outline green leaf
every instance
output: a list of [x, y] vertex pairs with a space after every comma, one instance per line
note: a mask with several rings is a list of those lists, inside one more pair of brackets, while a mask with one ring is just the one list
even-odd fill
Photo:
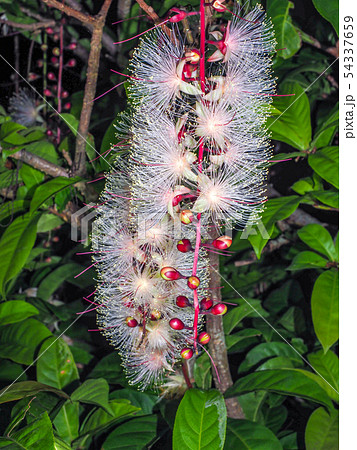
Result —
[[261, 301], [257, 299], [245, 299], [246, 301], [239, 300], [240, 305], [233, 308], [226, 314], [223, 317], [224, 332], [227, 334], [231, 333], [235, 327], [237, 327], [244, 318], [249, 316], [260, 317], [260, 316], [267, 317], [268, 313], [263, 309], [261, 305]]
[[325, 388], [328, 393], [332, 399], [338, 402], [339, 378], [339, 361], [337, 356], [330, 350], [325, 353], [321, 350], [319, 352], [308, 354], [308, 359], [313, 368], [332, 386], [332, 388], [324, 382]]
[[23, 301], [15, 300], [0, 303], [0, 325], [6, 325], [22, 321], [29, 317], [39, 314], [39, 310], [29, 303]]
[[26, 164], [23, 164], [20, 169], [20, 171], [21, 177], [25, 184], [28, 189], [30, 189], [34, 186], [43, 182], [45, 175], [41, 171], [37, 170]]
[[330, 415], [322, 406], [312, 413], [308, 421], [305, 431], [305, 438], [306, 450], [335, 450], [339, 448], [338, 432], [339, 430], [338, 415], [337, 411], [330, 412]]
[[302, 87], [298, 83], [286, 82], [280, 86], [279, 94], [296, 94], [292, 96], [278, 97], [274, 97], [273, 104], [280, 112], [279, 116], [268, 117], [266, 124], [267, 128], [272, 134], [272, 138], [286, 143], [300, 150], [305, 150], [309, 149], [311, 140], [311, 130], [310, 107], [309, 100]]
[[137, 407], [142, 410], [136, 414], [145, 415], [152, 414], [154, 406], [158, 402], [159, 398], [155, 395], [150, 394], [134, 390], [131, 388], [124, 388], [110, 393], [110, 399], [125, 399], [129, 400], [132, 405]]
[[127, 385], [126, 380], [121, 363], [122, 362], [120, 356], [115, 352], [108, 354], [100, 360], [96, 365], [90, 374], [90, 378], [99, 378], [103, 377], [111, 384], [121, 384], [125, 386]]
[[109, 405], [108, 400], [109, 390], [109, 386], [106, 380], [102, 378], [97, 379], [88, 379], [79, 387], [72, 393], [71, 398], [72, 401], [78, 401], [84, 403], [91, 404], [102, 407], [108, 414], [113, 415]]
[[318, 339], [322, 345], [325, 353], [338, 340], [339, 322], [338, 297], [338, 279], [339, 277], [337, 269], [331, 269], [324, 272], [319, 276], [314, 285], [312, 295], [311, 302], [312, 318], [315, 332]]
[[33, 422], [29, 425], [17, 431], [13, 432], [5, 439], [9, 441], [8, 446], [6, 441], [0, 439], [0, 448], [17, 449], [15, 448], [30, 450], [37, 450], [42, 449], [51, 450], [55, 450], [55, 445], [52, 424], [46, 412], [41, 415], [41, 417]]
[[53, 335], [44, 324], [34, 319], [30, 318], [22, 322], [5, 326], [0, 328], [0, 340], [3, 344], [0, 348], [0, 357], [11, 359], [13, 361], [22, 364], [30, 365], [34, 361], [36, 349], [43, 340]]
[[0, 289], [3, 296], [5, 295], [5, 287], [6, 283], [16, 276], [21, 270], [25, 263], [36, 240], [36, 228], [39, 217], [38, 215], [32, 217], [26, 214], [26, 215], [18, 217], [9, 225], [3, 234], [0, 241], [0, 252], [1, 256], [0, 263]]
[[189, 389], [185, 394], [179, 405], [176, 415], [173, 433], [173, 450], [218, 449], [222, 449], [225, 441], [227, 414], [224, 400], [222, 395], [217, 390], [202, 391], [195, 389]]
[[44, 384], [39, 382], [31, 381], [24, 381], [20, 382], [14, 383], [4, 388], [0, 392], [0, 403], [4, 403], [13, 401], [21, 399], [25, 397], [31, 396], [35, 396], [39, 392], [47, 391], [52, 392], [59, 396], [66, 398], [69, 398], [67, 394], [60, 390]]
[[284, 450], [274, 433], [263, 425], [247, 420], [228, 419], [226, 441], [224, 448], [226, 450]]
[[45, 183], [40, 185], [36, 190], [33, 196], [30, 207], [30, 214], [32, 214], [48, 199], [60, 191], [73, 184], [77, 183], [80, 179], [80, 177], [70, 178], [60, 176]]
[[15, 200], [13, 201], [9, 201], [5, 203], [2, 204], [0, 210], [0, 221], [2, 221], [6, 218], [10, 216], [16, 215], [18, 212], [22, 211], [28, 207], [29, 202], [22, 200]]
[[42, 214], [37, 225], [37, 232], [40, 233], [44, 233], [52, 230], [55, 228], [60, 226], [64, 224], [64, 222], [62, 218], [50, 213], [45, 213], [43, 214]]
[[101, 447], [104, 450], [114, 450], [118, 449], [137, 450], [141, 450], [148, 447], [146, 446], [156, 437], [157, 416], [153, 415], [146, 416], [132, 419], [121, 425], [120, 425], [111, 433], [109, 435]]
[[288, 217], [296, 210], [300, 203], [301, 199], [299, 196], [288, 196], [286, 197], [273, 198], [267, 201], [261, 218], [261, 222], [265, 228], [257, 226], [259, 231], [255, 234], [249, 234], [248, 238], [258, 258], [260, 258], [262, 251], [269, 239], [261, 233], [264, 230], [270, 238], [274, 230], [275, 223]]
[[230, 388], [225, 392], [225, 397], [231, 397], [258, 390], [264, 390], [290, 396], [295, 396], [319, 403], [332, 409], [332, 403], [324, 390], [314, 381], [299, 371], [291, 369], [279, 369], [277, 370], [266, 370], [253, 373], [241, 378]]
[[279, 57], [287, 59], [294, 55], [301, 47], [301, 40], [299, 35], [292, 22], [289, 12], [289, 8], [294, 8], [294, 4], [287, 0], [267, 0], [267, 14], [271, 17], [275, 31], [275, 36], [277, 40], [277, 49], [283, 49], [278, 52]]
[[40, 356], [36, 364], [37, 380], [45, 384], [61, 389], [73, 381], [79, 379], [78, 371], [72, 354], [68, 345], [60, 338], [51, 337], [44, 342], [41, 347], [39, 352]]
[[326, 147], [320, 150], [315, 153], [308, 156], [308, 162], [312, 169], [325, 180], [331, 184], [338, 189], [339, 185], [339, 151], [337, 146], [332, 146], [330, 147]]
[[69, 399], [62, 406], [55, 418], [54, 417], [53, 423], [55, 427], [60, 438], [64, 440], [68, 444], [78, 437], [79, 421], [79, 403], [75, 402], [72, 403]]
[[294, 349], [284, 342], [265, 342], [267, 343], [262, 343], [252, 348], [247, 354], [243, 362], [240, 364], [238, 373], [240, 373], [248, 371], [263, 360], [275, 356], [284, 357], [288, 358], [295, 366], [302, 366], [302, 360], [300, 356]]
[[330, 0], [327, 2], [323, 0], [313, 0], [313, 2], [315, 7], [321, 15], [323, 17], [329, 22], [331, 23], [335, 30], [338, 36], [339, 32], [339, 4], [338, 0]]
[[84, 422], [81, 427], [81, 435], [78, 440], [83, 439], [87, 434], [91, 435], [96, 434], [104, 430], [108, 427], [123, 419], [133, 415], [141, 409], [131, 405], [129, 401], [125, 399], [121, 399], [119, 400], [113, 400], [109, 401], [110, 408], [112, 412], [112, 416], [106, 412], [101, 408], [97, 409], [89, 415]]
[[333, 190], [328, 190], [324, 191], [319, 191], [310, 193], [311, 196], [319, 201], [324, 204], [337, 209], [339, 208], [339, 193]]
[[297, 254], [294, 258], [291, 264], [287, 268], [287, 270], [293, 271], [307, 269], [325, 268], [328, 262], [325, 258], [321, 256], [316, 253], [308, 251], [304, 251]]
[[262, 333], [259, 330], [251, 328], [244, 328], [238, 332], [231, 335], [226, 335], [225, 338], [227, 349], [229, 352], [234, 352], [237, 347], [242, 347], [238, 344], [248, 345], [252, 342], [256, 341], [258, 336], [261, 336]]
[[54, 145], [50, 142], [46, 140], [45, 141], [41, 141], [33, 142], [29, 144], [26, 145], [26, 149], [27, 151], [36, 155], [54, 164], [60, 164], [60, 159], [58, 155]]
[[211, 362], [209, 356], [205, 353], [204, 353], [198, 357], [195, 362], [194, 369], [194, 379], [197, 387], [203, 389], [207, 390], [211, 388], [212, 382], [212, 375], [211, 368], [212, 370]]
[[331, 141], [338, 127], [339, 109], [338, 102], [330, 113], [328, 117], [323, 120], [318, 128], [315, 133], [314, 138], [311, 144], [311, 148], [317, 148], [317, 149], [331, 145]]
[[84, 268], [78, 264], [74, 263], [69, 263], [58, 267], [49, 273], [49, 275], [42, 280], [39, 286], [37, 294], [38, 297], [44, 300], [48, 300], [53, 293], [63, 284], [63, 282], [69, 279], [73, 279], [76, 274], [80, 273]]
[[326, 256], [332, 261], [336, 261], [336, 253], [334, 244], [331, 236], [329, 232], [322, 226], [318, 224], [308, 224], [302, 228], [297, 231], [299, 238], [306, 244], [313, 249], [321, 253]]
[[0, 141], [4, 141], [7, 138], [11, 140], [11, 135], [16, 135], [18, 131], [26, 129], [26, 127], [17, 123], [13, 122], [6, 122], [1, 126], [0, 131]]
[[18, 185], [22, 180], [21, 175], [21, 173], [16, 170], [6, 170], [6, 171], [0, 174], [0, 189], [7, 189], [11, 187], [12, 186]]

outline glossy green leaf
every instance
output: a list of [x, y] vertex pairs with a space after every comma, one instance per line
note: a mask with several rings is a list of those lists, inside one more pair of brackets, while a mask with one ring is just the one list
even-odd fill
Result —
[[306, 150], [310, 147], [311, 137], [311, 129], [310, 108], [309, 99], [303, 89], [298, 83], [286, 82], [279, 88], [279, 94], [285, 95], [288, 94], [296, 94], [291, 96], [275, 97], [273, 101], [274, 106], [281, 112], [278, 116], [269, 117], [266, 122], [267, 128], [272, 134], [272, 138], [286, 143], [300, 150]]
[[297, 254], [294, 258], [291, 264], [287, 268], [287, 270], [293, 271], [307, 269], [325, 268], [328, 261], [323, 257], [316, 253], [309, 251], [305, 251]]
[[81, 179], [78, 177], [72, 178], [68, 178], [60, 176], [53, 179], [45, 183], [40, 185], [35, 191], [31, 201], [30, 210], [31, 215], [48, 199], [63, 189], [78, 182]]
[[0, 210], [0, 221], [2, 221], [8, 217], [15, 216], [17, 213], [22, 211], [28, 207], [29, 202], [24, 200], [13, 200], [2, 204]]
[[339, 193], [333, 190], [327, 190], [325, 191], [319, 191], [311, 193], [312, 197], [324, 204], [337, 209], [339, 208]]
[[315, 282], [312, 294], [311, 301], [312, 318], [315, 332], [326, 353], [329, 348], [338, 340], [339, 322], [338, 295], [338, 279], [339, 277], [337, 269], [329, 269], [321, 274]]
[[3, 296], [5, 295], [5, 291], [6, 283], [16, 276], [20, 271], [24, 265], [36, 240], [36, 228], [39, 217], [38, 215], [32, 217], [26, 214], [26, 215], [18, 217], [9, 225], [3, 234], [0, 241], [0, 252], [1, 256], [0, 261], [0, 289]]
[[27, 188], [30, 189], [34, 186], [43, 182], [45, 176], [44, 173], [26, 164], [23, 164], [20, 169], [21, 176]]
[[237, 349], [242, 348], [246, 345], [257, 340], [258, 336], [261, 336], [262, 333], [259, 330], [251, 328], [245, 328], [233, 334], [225, 336], [226, 346], [228, 351], [233, 353]]
[[105, 356], [101, 359], [90, 373], [90, 378], [99, 378], [103, 377], [111, 384], [121, 384], [125, 386], [127, 385], [127, 381], [123, 372], [122, 361], [119, 355], [115, 352]]
[[325, 180], [331, 184], [338, 189], [339, 185], [339, 150], [337, 146], [333, 146], [329, 147], [326, 147], [308, 156], [308, 162], [312, 169]]
[[240, 305], [232, 308], [228, 313], [223, 316], [223, 322], [225, 335], [232, 332], [234, 328], [238, 326], [243, 319], [248, 316], [261, 317], [259, 316], [267, 317], [268, 313], [263, 309], [261, 305], [261, 301], [257, 299], [245, 299], [245, 302], [242, 298], [240, 302], [239, 300]]
[[109, 386], [106, 380], [102, 378], [96, 379], [88, 379], [71, 394], [71, 400], [94, 405], [102, 407], [106, 411], [111, 415], [112, 413], [108, 401], [109, 390]]
[[61, 397], [68, 398], [68, 395], [64, 392], [60, 390], [44, 384], [34, 381], [23, 381], [21, 382], [14, 383], [4, 388], [0, 392], [0, 403], [10, 402], [24, 398], [24, 397], [33, 396], [40, 392], [47, 391], [52, 392]]
[[44, 340], [53, 335], [44, 324], [34, 319], [30, 318], [22, 322], [5, 326], [0, 328], [0, 340], [3, 344], [0, 348], [0, 357], [11, 359], [13, 361], [22, 364], [30, 364], [34, 361], [36, 349]]
[[137, 407], [142, 410], [135, 415], [145, 415], [152, 414], [155, 404], [159, 401], [159, 397], [145, 392], [136, 391], [131, 388], [123, 388], [125, 389], [120, 389], [110, 393], [110, 399], [125, 399], [129, 400], [132, 405]]
[[50, 213], [46, 213], [42, 214], [38, 222], [37, 227], [37, 232], [40, 233], [44, 233], [52, 230], [55, 228], [60, 226], [64, 224], [64, 222], [62, 218]]
[[22, 321], [32, 316], [39, 314], [39, 310], [29, 303], [23, 301], [15, 300], [0, 303], [0, 325], [6, 325]]
[[286, 357], [296, 366], [302, 365], [302, 360], [300, 356], [294, 349], [284, 342], [265, 342], [267, 343], [262, 343], [252, 348], [247, 354], [244, 360], [239, 367], [239, 373], [248, 371], [256, 365], [262, 361], [268, 358], [275, 356]]
[[328, 257], [332, 261], [334, 261], [336, 257], [335, 247], [331, 236], [329, 232], [322, 226], [318, 224], [309, 224], [298, 230], [298, 235], [301, 240], [310, 247], [315, 250], [323, 254]]
[[277, 49], [279, 49], [278, 55], [284, 59], [288, 59], [298, 51], [301, 46], [301, 39], [296, 29], [292, 23], [289, 13], [289, 9], [294, 8], [294, 4], [287, 0], [267, 0], [267, 14], [271, 17], [275, 31], [275, 36], [277, 40]]
[[321, 15], [323, 17], [332, 24], [337, 34], [339, 34], [339, 4], [338, 0], [331, 0], [327, 1], [321, 0], [313, 0], [314, 5], [315, 7]]
[[224, 450], [284, 450], [277, 438], [271, 430], [260, 424], [246, 420], [228, 419], [226, 441], [224, 446]]
[[335, 134], [338, 127], [339, 111], [339, 107], [338, 102], [334, 108], [330, 111], [329, 116], [322, 121], [320, 126], [317, 129], [315, 133], [314, 138], [311, 144], [311, 148], [317, 148], [317, 149], [328, 146], [331, 144], [332, 139]]
[[338, 431], [339, 431], [338, 415], [337, 411], [330, 411], [330, 415], [322, 406], [312, 413], [308, 421], [305, 431], [305, 438], [306, 450], [337, 450], [339, 447]]
[[265, 370], [250, 374], [240, 379], [230, 388], [225, 392], [225, 397], [231, 397], [258, 390], [265, 390], [284, 395], [300, 397], [323, 405], [332, 408], [332, 403], [324, 390], [314, 381], [299, 371], [291, 369], [281, 369], [279, 370]]
[[36, 155], [54, 164], [60, 165], [60, 159], [54, 145], [47, 140], [33, 142], [25, 146], [27, 151]]
[[202, 353], [195, 361], [194, 370], [194, 378], [196, 386], [201, 389], [210, 389], [212, 385], [212, 367], [211, 362], [209, 357], [206, 353]]
[[123, 424], [116, 427], [114, 431], [109, 434], [101, 448], [104, 450], [115, 450], [119, 449], [136, 450], [142, 450], [156, 437], [157, 416], [153, 415], [148, 416], [140, 417], [132, 419]]
[[33, 422], [29, 425], [17, 431], [12, 432], [6, 439], [9, 441], [7, 446], [6, 440], [0, 440], [0, 448], [15, 449], [37, 450], [42, 449], [51, 450], [55, 450], [54, 434], [53, 433], [52, 424], [47, 413], [43, 413], [41, 417]]
[[224, 400], [221, 394], [215, 390], [205, 391], [201, 391], [197, 389], [189, 389], [185, 394], [179, 405], [176, 416], [173, 433], [173, 450], [217, 449], [218, 450], [223, 448], [225, 439], [226, 429], [227, 414]]
[[37, 381], [61, 389], [73, 381], [79, 378], [78, 371], [72, 354], [68, 345], [60, 338], [54, 337], [46, 340], [42, 345], [39, 352], [40, 356], [36, 364]]
[[289, 196], [285, 197], [281, 197], [271, 199], [266, 202], [265, 209], [260, 220], [264, 227], [257, 227], [257, 231], [254, 230], [255, 234], [249, 233], [248, 238], [258, 258], [260, 258], [262, 251], [269, 239], [267, 236], [271, 236], [273, 232], [276, 221], [282, 220], [288, 217], [296, 210], [300, 203], [301, 199], [299, 196]]
[[339, 378], [339, 361], [337, 356], [330, 350], [325, 353], [321, 350], [317, 352], [309, 354], [308, 359], [313, 368], [333, 387], [329, 387], [324, 381], [325, 388], [327, 392], [329, 392], [329, 396], [338, 402]]
[[78, 437], [79, 423], [79, 402], [72, 402], [68, 399], [62, 406], [53, 421], [53, 423], [60, 438], [69, 444]]
[[65, 264], [58, 267], [49, 273], [41, 282], [38, 289], [37, 296], [44, 300], [48, 300], [53, 293], [68, 279], [72, 279], [79, 273], [84, 270], [82, 266], [73, 262]]

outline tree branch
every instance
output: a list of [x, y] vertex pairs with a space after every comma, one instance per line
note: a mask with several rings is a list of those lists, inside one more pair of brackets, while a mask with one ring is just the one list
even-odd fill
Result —
[[11, 27], [16, 28], [22, 29], [28, 31], [34, 31], [38, 29], [50, 27], [56, 26], [56, 22], [53, 20], [48, 20], [41, 22], [36, 22], [29, 24], [13, 22], [8, 20], [0, 19], [0, 24], [5, 24]]
[[[148, 16], [153, 20], [156, 25], [160, 22], [160, 18], [151, 6], [147, 5], [147, 3], [143, 0], [136, 0], [141, 9], [145, 11]], [[167, 24], [162, 24], [161, 27], [166, 34], [170, 37], [171, 37], [171, 30], [165, 25]]]
[[53, 7], [66, 14], [71, 17], [75, 18], [81, 22], [85, 24], [93, 24], [95, 23], [95, 19], [94, 17], [82, 12], [72, 8], [69, 6], [56, 0], [43, 0], [41, 1], [50, 7]]
[[8, 156], [9, 157], [23, 162], [29, 165], [34, 168], [39, 170], [53, 177], [63, 176], [64, 177], [69, 177], [69, 174], [67, 170], [48, 161], [42, 158], [23, 149], [19, 151]]
[[[206, 328], [211, 337], [209, 348], [211, 356], [216, 366], [220, 381], [218, 379], [215, 368], [212, 368], [213, 376], [217, 389], [223, 394], [233, 383], [230, 372], [224, 332], [222, 316], [217, 316], [209, 314], [207, 316]], [[210, 286], [212, 294], [211, 297], [214, 302], [221, 302], [221, 294], [219, 289], [217, 289], [220, 285], [221, 280], [219, 271], [214, 268], [219, 268], [219, 257], [217, 254], [210, 252], [209, 256], [210, 274]], [[237, 398], [230, 398], [225, 400], [228, 417], [240, 419], [245, 418], [243, 410], [239, 403]]]

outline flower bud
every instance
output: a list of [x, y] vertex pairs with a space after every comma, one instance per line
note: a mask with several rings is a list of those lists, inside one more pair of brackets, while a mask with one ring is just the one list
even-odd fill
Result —
[[53, 56], [50, 60], [52, 64], [57, 65], [58, 65], [59, 61], [57, 57]]
[[54, 47], [52, 51], [53, 55], [58, 56], [60, 55], [60, 49], [58, 47]]
[[155, 309], [151, 310], [150, 320], [154, 321], [156, 320], [160, 320], [162, 316], [161, 312], [159, 310]]
[[213, 301], [209, 298], [203, 298], [200, 303], [201, 309], [205, 311], [209, 310], [213, 305]]
[[182, 210], [180, 213], [180, 219], [181, 223], [185, 224], [189, 224], [192, 223], [194, 217], [193, 213], [189, 210]]
[[179, 319], [178, 318], [174, 318], [170, 320], [169, 324], [171, 328], [178, 331], [184, 329], [185, 327], [184, 323]]
[[208, 344], [211, 339], [211, 336], [206, 332], [201, 332], [198, 337], [198, 342], [203, 345], [204, 345]]
[[56, 80], [56, 76], [53, 72], [49, 72], [47, 75], [47, 78], [51, 81], [52, 81]]
[[61, 96], [61, 98], [65, 99], [65, 97], [66, 99], [69, 95], [68, 91], [62, 91]]
[[43, 94], [44, 92], [44, 96], [51, 97], [53, 95], [51, 91], [50, 90], [46, 88], [45, 90], [44, 88]]
[[211, 313], [214, 315], [224, 315], [227, 311], [227, 307], [226, 305], [222, 303], [218, 303], [211, 309]]
[[226, 9], [226, 7], [222, 5], [222, 4], [224, 0], [215, 0], [217, 1], [213, 1], [213, 4], [212, 2], [211, 7], [215, 10], [219, 12], [224, 12]]
[[160, 274], [163, 279], [167, 281], [172, 281], [177, 280], [181, 278], [181, 274], [174, 268], [170, 267], [163, 267], [160, 272]]
[[67, 62], [67, 66], [70, 67], [75, 67], [77, 63], [76, 59], [73, 58], [71, 59]]
[[220, 236], [212, 242], [212, 245], [216, 248], [220, 250], [224, 250], [228, 248], [232, 245], [232, 238], [228, 236]]
[[186, 12], [177, 8], [173, 8], [170, 10], [176, 14], [170, 18], [169, 21], [169, 22], [174, 23], [180, 22], [181, 21], [187, 17], [188, 15]]
[[136, 319], [130, 316], [126, 318], [125, 321], [128, 327], [134, 328], [135, 327], [139, 324], [138, 323]]
[[77, 47], [77, 43], [75, 42], [73, 42], [69, 44], [67, 48], [69, 50], [75, 50]]
[[174, 197], [172, 201], [172, 204], [173, 206], [177, 206], [179, 204], [183, 197], [182, 195], [178, 195]]
[[47, 130], [46, 131], [46, 135], [50, 137], [53, 136], [53, 131], [49, 129]]
[[71, 104], [72, 103], [69, 102], [65, 103], [64, 108], [64, 109], [69, 110], [71, 108]]
[[181, 354], [180, 352], [182, 358], [187, 360], [192, 358], [193, 354], [193, 350], [188, 348], [185, 348], [181, 350]]
[[187, 284], [190, 289], [195, 290], [199, 287], [200, 283], [200, 279], [196, 276], [192, 276], [188, 278]]
[[176, 301], [176, 305], [181, 308], [182, 308], [186, 307], [190, 305], [190, 303], [187, 297], [185, 296], [177, 296]]
[[191, 49], [185, 53], [186, 60], [187, 62], [191, 62], [193, 64], [198, 64], [198, 63], [200, 59], [200, 54], [199, 50], [195, 49]]
[[177, 244], [177, 249], [181, 252], [185, 253], [191, 251], [192, 249], [191, 243], [189, 239], [181, 239]]
[[54, 31], [52, 27], [47, 27], [45, 31], [46, 31], [46, 33], [50, 35], [54, 33]]
[[41, 47], [40, 47], [43, 52], [46, 52], [48, 48], [49, 47], [45, 44], [42, 44]]

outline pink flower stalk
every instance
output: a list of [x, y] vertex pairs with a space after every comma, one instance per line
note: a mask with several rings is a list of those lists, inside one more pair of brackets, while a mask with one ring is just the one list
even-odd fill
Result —
[[[257, 221], [264, 207], [266, 170], [265, 163], [270, 157], [269, 140], [264, 126], [275, 85], [270, 73], [271, 55], [275, 47], [271, 23], [258, 5], [248, 14], [236, 9], [230, 22], [225, 24], [224, 32], [207, 30], [216, 40], [207, 41], [204, 9], [206, 4], [201, 0], [199, 13], [201, 33], [193, 46], [188, 45], [180, 32], [180, 17], [189, 18], [186, 13], [174, 8], [175, 20], [165, 21], [172, 31], [170, 38], [158, 27], [143, 35], [130, 64], [131, 74], [129, 81], [130, 112], [122, 115], [117, 127], [123, 150], [117, 160], [117, 170], [109, 175], [97, 209], [98, 213], [93, 232], [93, 256], [98, 275], [96, 298], [99, 328], [120, 353], [130, 381], [144, 389], [162, 384], [177, 362], [193, 358], [211, 338], [202, 328], [205, 314], [224, 315], [227, 310], [226, 304], [213, 302], [209, 297], [209, 268], [208, 251], [223, 252], [231, 245], [231, 237], [217, 234], [225, 225], [243, 227]], [[219, 2], [214, 2], [216, 7], [226, 10]]]

